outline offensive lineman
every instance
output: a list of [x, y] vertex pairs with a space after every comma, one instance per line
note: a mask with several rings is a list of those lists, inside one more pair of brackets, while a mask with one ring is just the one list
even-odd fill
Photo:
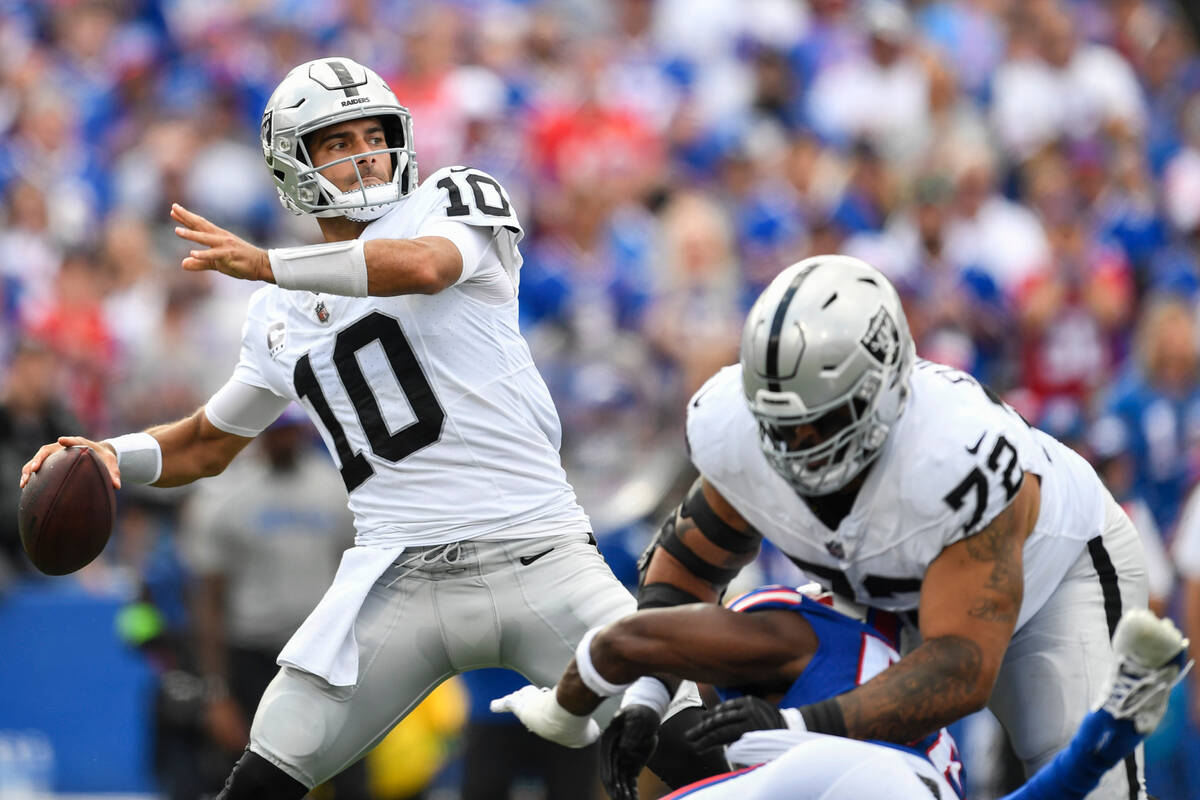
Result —
[[[325, 58], [299, 65], [286, 76], [268, 101], [261, 127], [263, 153], [285, 208], [317, 217], [325, 244], [263, 251], [177, 205], [172, 210], [178, 236], [197, 244], [181, 266], [267, 282], [250, 300], [239, 362], [229, 382], [188, 419], [98, 443], [76, 436], [42, 447], [22, 471], [22, 486], [50, 453], [68, 445], [90, 446], [107, 462], [115, 487], [126, 481], [174, 487], [219, 472], [293, 400], [306, 408], [338, 464], [356, 523], [356, 546], [346, 551], [331, 588], [279, 655], [281, 670], [264, 694], [251, 727], [250, 744], [226, 783], [221, 798], [298, 798], [363, 755], [440, 682], [458, 672], [483, 666], [507, 666], [542, 684], [556, 679], [586, 629], [632, 612], [636, 603], [607, 568], [559, 462], [560, 422], [516, 323], [520, 226], [505, 190], [486, 173], [462, 167], [442, 169], [418, 186], [411, 117], [379, 75], [347, 58]], [[693, 761], [663, 778], [676, 786], [712, 768]], [[698, 704], [693, 689], [675, 708]]]
[[[687, 434], [692, 460], [702, 476], [648, 551], [638, 605], [643, 608], [715, 600], [766, 537], [823, 586], [851, 600], [906, 615], [921, 639], [899, 662], [859, 688], [800, 709], [807, 730], [898, 743], [910, 742], [987, 705], [1001, 721], [1030, 775], [1066, 746], [1113, 663], [1111, 638], [1122, 612], [1147, 606], [1146, 572], [1136, 530], [1083, 458], [1035, 428], [963, 372], [917, 359], [897, 293], [880, 271], [846, 256], [816, 256], [791, 266], [774, 279], [749, 312], [738, 365], [722, 369], [688, 403]], [[654, 704], [626, 704], [605, 733], [604, 749], [631, 774], [645, 755], [646, 730], [659, 716]], [[1137, 800], [1145, 797], [1140, 749], [1106, 775], [1089, 800]], [[714, 711], [699, 731], [709, 743], [732, 741], [735, 731], [722, 732], [723, 715]]]

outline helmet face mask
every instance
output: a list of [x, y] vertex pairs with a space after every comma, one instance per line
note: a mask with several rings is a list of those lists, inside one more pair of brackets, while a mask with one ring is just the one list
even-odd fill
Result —
[[[324, 217], [343, 216], [356, 222], [376, 219], [417, 187], [417, 166], [412, 144], [412, 118], [407, 109], [400, 105], [389, 87], [372, 71], [346, 58], [329, 58], [308, 62], [293, 69], [274, 91], [264, 111], [261, 128], [261, 145], [283, 206], [294, 213]], [[376, 117], [383, 127], [387, 147], [341, 158], [314, 168], [308, 145], [312, 134], [335, 124]], [[386, 154], [392, 163], [391, 179], [381, 184], [365, 186], [360, 172], [356, 186], [341, 190], [322, 173], [349, 161], [358, 173], [357, 160], [367, 156]]]
[[749, 314], [743, 334], [741, 358], [745, 395], [759, 426], [761, 447], [768, 462], [800, 495], [817, 496], [839, 491], [856, 478], [878, 455], [906, 402], [914, 348], [897, 294], [883, 276], [864, 262], [844, 256], [818, 256], [789, 267], [766, 289]]

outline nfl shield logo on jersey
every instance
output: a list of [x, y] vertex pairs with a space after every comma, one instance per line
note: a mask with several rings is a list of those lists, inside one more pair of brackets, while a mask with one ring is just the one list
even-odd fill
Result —
[[830, 555], [840, 560], [845, 559], [845, 551], [843, 545], [838, 541], [832, 540], [825, 543], [826, 548]]
[[330, 313], [324, 301], [322, 300], [318, 300], [314, 308], [314, 312], [318, 320], [322, 323], [327, 323], [330, 318]]

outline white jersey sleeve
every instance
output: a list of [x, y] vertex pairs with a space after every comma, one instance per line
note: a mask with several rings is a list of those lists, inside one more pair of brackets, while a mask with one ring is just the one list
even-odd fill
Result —
[[[260, 324], [265, 314], [263, 307], [268, 294], [263, 288], [251, 295], [243, 328], [239, 359], [233, 374], [226, 384], [213, 395], [205, 406], [205, 415], [214, 426], [227, 433], [252, 439], [264, 430], [281, 414], [290, 401], [275, 392], [262, 371], [262, 359], [279, 353], [284, 348], [284, 330], [282, 324], [277, 328]], [[264, 328], [268, 332], [262, 341], [253, 333]]]
[[1026, 471], [1044, 477], [1049, 472], [1048, 455], [1037, 433], [1021, 416], [967, 373], [932, 362], [918, 360], [914, 370], [913, 391], [931, 395], [912, 402], [910, 424], [902, 427], [890, 445], [893, 459], [905, 464], [905, 469], [895, 470], [902, 483], [901, 493], [913, 505], [913, 520], [939, 532], [937, 550], [979, 532], [1009, 506], [1020, 489]]
[[[410, 238], [420, 235], [445, 235], [435, 231], [444, 220], [492, 230], [492, 247], [515, 290], [522, 261], [518, 245], [525, 234], [508, 194], [496, 180], [481, 170], [460, 166], [442, 168], [426, 178], [415, 193], [402, 203], [404, 213], [389, 213], [368, 227], [363, 238]], [[417, 230], [403, 230], [404, 220], [421, 219]], [[489, 260], [485, 258], [479, 264], [480, 268]]]
[[[518, 241], [523, 235], [523, 230], [507, 193], [495, 179], [481, 170], [460, 166], [442, 168], [422, 182], [422, 190], [429, 191], [435, 208], [440, 208], [444, 217], [470, 225], [493, 228], [501, 227], [514, 234]], [[431, 208], [430, 215], [437, 213]]]

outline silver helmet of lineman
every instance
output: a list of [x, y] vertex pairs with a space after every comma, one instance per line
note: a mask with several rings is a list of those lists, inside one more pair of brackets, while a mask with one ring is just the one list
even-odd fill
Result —
[[[344, 56], [313, 60], [293, 68], [271, 95], [263, 114], [261, 128], [262, 150], [284, 207], [295, 213], [323, 217], [342, 216], [355, 221], [374, 220], [418, 186], [417, 167], [412, 140], [412, 118], [385, 82], [372, 70]], [[392, 160], [392, 179], [387, 183], [364, 186], [360, 176], [358, 187], [342, 192], [313, 166], [305, 141], [306, 135], [325, 127], [354, 119], [378, 117], [383, 126], [387, 147], [373, 152], [389, 154]], [[323, 169], [346, 162], [354, 163], [361, 153], [321, 165]]]
[[859, 259], [838, 255], [810, 257], [787, 268], [772, 281], [751, 309], [744, 328], [740, 351], [745, 396], [759, 425], [762, 449], [771, 465], [802, 496], [830, 494], [846, 486], [879, 454], [888, 434], [905, 409], [915, 348], [897, 292], [880, 272]]

